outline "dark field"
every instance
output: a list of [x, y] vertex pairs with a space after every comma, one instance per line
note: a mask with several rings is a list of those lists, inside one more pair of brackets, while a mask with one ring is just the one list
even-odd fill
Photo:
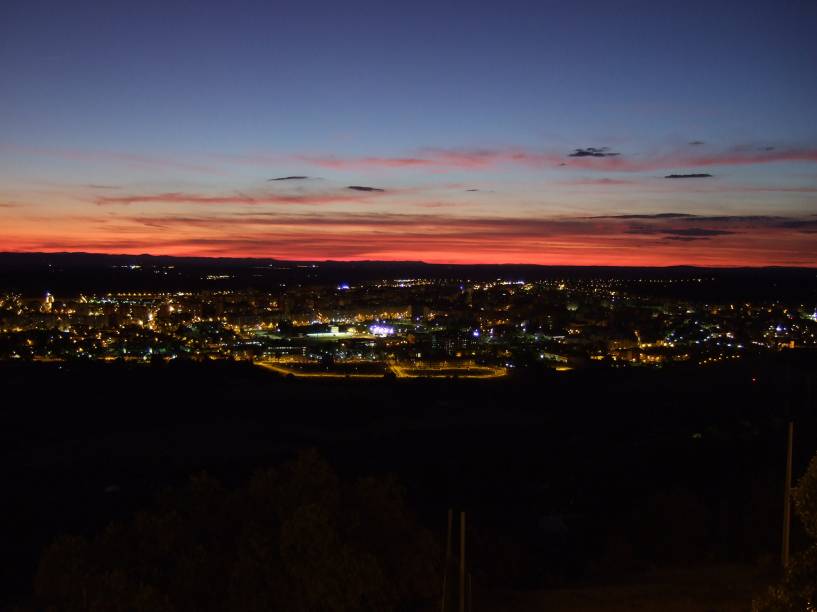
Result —
[[[743, 580], [761, 580], [779, 552], [786, 422], [795, 419], [795, 478], [817, 448], [814, 355], [790, 353], [770, 362], [738, 363], [708, 368], [601, 370], [513, 375], [499, 380], [292, 380], [244, 363], [176, 363], [158, 366], [115, 364], [7, 364], [0, 367], [3, 518], [0, 528], [3, 602], [28, 595], [40, 550], [60, 533], [92, 533], [149, 505], [161, 489], [184, 482], [201, 469], [232, 487], [246, 480], [256, 469], [287, 461], [300, 449], [315, 447], [344, 479], [393, 473], [405, 487], [408, 504], [443, 543], [447, 508], [469, 512], [469, 555], [476, 593], [547, 591], [551, 601], [579, 586], [598, 585], [696, 566], [738, 565]], [[794, 531], [795, 550], [803, 535]]]

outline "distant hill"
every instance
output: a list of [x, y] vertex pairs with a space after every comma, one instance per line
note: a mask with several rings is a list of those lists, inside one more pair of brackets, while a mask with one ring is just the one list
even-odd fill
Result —
[[[0, 253], [0, 291], [12, 290], [38, 296], [46, 291], [66, 295], [86, 291], [238, 289], [254, 288], [264, 290], [281, 289], [283, 285], [311, 285], [420, 277], [463, 281], [502, 279], [513, 280], [579, 279], [600, 278], [625, 280], [639, 290], [710, 299], [738, 297], [797, 297], [809, 299], [817, 294], [817, 269], [795, 268], [705, 268], [690, 266], [655, 267], [553, 266], [513, 264], [458, 265], [452, 264], [431, 264], [420, 261], [292, 261], [267, 258], [218, 258], [151, 255], [72, 253]], [[684, 281], [699, 277], [707, 282], [650, 283], [645, 281], [667, 280]]]

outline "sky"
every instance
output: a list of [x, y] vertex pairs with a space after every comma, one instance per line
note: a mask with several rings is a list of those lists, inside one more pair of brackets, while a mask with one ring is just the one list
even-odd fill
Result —
[[308, 1], [82, 2], [5, 0], [0, 7], [0, 251], [70, 251], [323, 260], [421, 260], [430, 262], [598, 265], [817, 266], [817, 3], [812, 1], [597, 1], [407, 2]]

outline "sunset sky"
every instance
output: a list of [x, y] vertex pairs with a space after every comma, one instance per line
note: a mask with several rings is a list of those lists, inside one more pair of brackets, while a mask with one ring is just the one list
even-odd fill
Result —
[[608, 2], [387, 2], [324, 1], [282, 2], [49, 2], [11, 0], [0, 7], [0, 251], [72, 251], [355, 260], [424, 260], [430, 262], [625, 265], [817, 265], [817, 2]]

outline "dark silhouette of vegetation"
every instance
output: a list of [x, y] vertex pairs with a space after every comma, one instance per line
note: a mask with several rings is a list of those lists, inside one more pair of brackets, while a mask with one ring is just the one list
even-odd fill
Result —
[[808, 548], [792, 558], [780, 583], [770, 588], [765, 597], [755, 603], [755, 612], [803, 612], [817, 609], [817, 454], [812, 459], [806, 472], [799, 481], [794, 494], [795, 509], [807, 533], [813, 540]]
[[257, 472], [246, 485], [231, 491], [204, 473], [191, 479], [188, 485], [162, 494], [153, 510], [142, 512], [126, 523], [114, 524], [92, 539], [72, 536], [60, 538], [45, 551], [34, 583], [37, 609], [58, 612], [91, 611], [117, 612], [149, 610], [153, 612], [261, 611], [377, 611], [425, 609], [437, 594], [440, 554], [430, 533], [421, 528], [406, 508], [400, 487], [391, 479], [363, 479], [353, 483], [343, 482], [315, 451], [307, 451], [280, 468]]
[[[209, 593], [226, 584], [236, 593], [252, 580], [272, 582], [280, 609], [299, 609], [288, 591], [290, 559], [280, 527], [292, 512], [270, 511], [251, 499], [249, 484], [239, 487], [258, 467], [282, 465], [296, 449], [317, 447], [343, 476], [339, 491], [354, 489], [352, 477], [393, 473], [408, 487], [407, 504], [443, 544], [446, 509], [468, 511], [468, 564], [477, 603], [487, 591], [583, 587], [639, 579], [646, 572], [702, 570], [712, 564], [742, 565], [741, 583], [768, 584], [767, 570], [775, 566], [780, 544], [780, 469], [786, 423], [796, 419], [798, 440], [817, 439], [817, 417], [813, 410], [814, 356], [787, 350], [767, 361], [746, 360], [721, 367], [571, 371], [549, 376], [518, 375], [498, 381], [309, 381], [280, 379], [246, 363], [177, 361], [155, 367], [123, 363], [4, 364], [0, 375], [5, 392], [0, 432], [3, 480], [8, 488], [0, 537], [4, 564], [0, 576], [0, 607], [33, 603], [34, 577], [40, 565], [37, 609], [71, 609], [66, 602], [82, 600], [82, 585], [102, 603], [104, 590], [140, 588], [144, 597], [166, 597], [174, 609], [186, 609], [166, 592], [182, 588], [181, 567], [194, 552], [208, 558], [216, 542], [231, 542], [216, 569], [186, 572], [203, 577]], [[154, 506], [155, 492], [205, 471], [226, 483], [213, 510], [198, 509], [196, 521], [218, 526], [216, 508], [230, 508], [231, 521], [216, 538], [188, 534], [183, 541], [156, 539], [176, 548], [165, 554], [160, 576], [171, 574], [166, 582], [132, 570], [139, 509], [156, 521], [178, 515], [180, 537], [195, 524], [174, 500], [174, 495], [192, 506], [193, 486], [170, 493]], [[397, 566], [384, 576], [402, 576], [410, 557], [392, 520], [386, 533], [394, 556], [381, 556], [374, 537], [359, 543], [338, 517], [352, 513], [351, 494], [340, 494], [341, 507], [320, 503], [336, 541]], [[237, 555], [250, 541], [272, 549], [276, 562], [248, 577], [247, 565], [259, 556]], [[86, 535], [55, 560], [46, 564], [41, 553], [60, 533]], [[108, 563], [100, 554], [106, 524], [118, 522], [113, 538], [127, 554]], [[231, 609], [226, 594], [191, 600], [202, 608]], [[265, 537], [247, 517], [266, 515], [276, 529]], [[793, 463], [798, 474], [810, 458], [805, 444], [797, 444]], [[443, 557], [417, 554], [418, 563], [429, 565]], [[59, 581], [72, 590], [74, 600], [60, 596]], [[441, 572], [426, 590], [441, 589]], [[428, 600], [403, 598], [408, 608]], [[79, 567], [81, 579], [71, 578], [70, 567]], [[291, 499], [291, 494], [271, 493], [271, 498]], [[374, 508], [361, 516], [382, 516]], [[281, 467], [275, 482], [286, 481]], [[747, 587], [741, 601], [752, 599]]]

